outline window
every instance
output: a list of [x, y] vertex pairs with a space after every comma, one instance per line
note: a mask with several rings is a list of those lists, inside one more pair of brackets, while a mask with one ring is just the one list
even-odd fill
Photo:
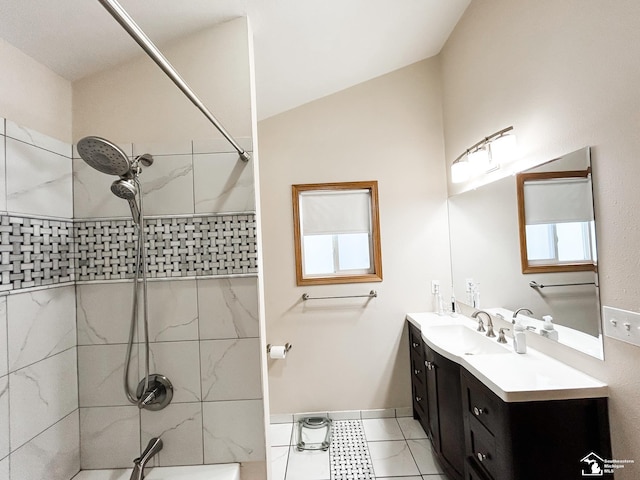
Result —
[[596, 261], [595, 230], [590, 170], [581, 171], [524, 173], [518, 175], [517, 184], [522, 269], [523, 273], [595, 270]]
[[382, 281], [378, 212], [377, 181], [321, 184], [292, 185], [297, 284], [301, 285]]

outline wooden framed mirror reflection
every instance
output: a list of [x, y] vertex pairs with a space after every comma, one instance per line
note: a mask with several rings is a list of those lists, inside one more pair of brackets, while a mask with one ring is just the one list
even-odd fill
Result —
[[595, 271], [596, 267], [595, 228], [590, 167], [584, 170], [572, 171], [552, 171], [519, 173], [516, 178], [521, 262], [523, 273], [576, 272], [583, 271]]

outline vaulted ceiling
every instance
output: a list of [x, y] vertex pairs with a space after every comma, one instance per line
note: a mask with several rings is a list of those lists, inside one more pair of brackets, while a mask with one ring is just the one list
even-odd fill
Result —
[[[119, 2], [160, 49], [163, 43], [240, 16], [248, 15], [254, 32], [258, 118], [265, 118], [437, 54], [471, 0], [124, 0]], [[140, 54], [141, 50], [96, 0], [0, 0], [0, 37], [66, 79], [73, 81], [109, 67]]]

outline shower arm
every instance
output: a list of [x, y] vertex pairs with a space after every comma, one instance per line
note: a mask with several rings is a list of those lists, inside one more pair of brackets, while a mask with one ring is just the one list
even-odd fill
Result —
[[139, 45], [148, 55], [189, 99], [207, 118], [234, 148], [238, 153], [243, 161], [247, 162], [250, 160], [250, 156], [233, 138], [206, 107], [182, 78], [175, 69], [141, 29], [116, 0], [98, 0], [103, 6]]

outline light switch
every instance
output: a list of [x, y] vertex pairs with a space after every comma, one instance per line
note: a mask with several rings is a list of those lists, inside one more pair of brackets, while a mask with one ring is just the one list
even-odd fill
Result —
[[640, 346], [640, 313], [633, 312], [612, 307], [604, 306], [603, 311], [604, 334], [609, 337], [624, 341], [635, 345]]

